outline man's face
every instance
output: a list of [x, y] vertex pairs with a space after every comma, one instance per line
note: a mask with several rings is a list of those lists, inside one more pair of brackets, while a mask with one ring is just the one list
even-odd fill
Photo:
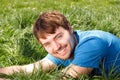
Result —
[[46, 39], [40, 38], [39, 39], [39, 40], [43, 46], [47, 51], [47, 52], [56, 57], [64, 60], [70, 58], [71, 56], [71, 52], [74, 50], [75, 42], [74, 38], [75, 40], [74, 36], [73, 31], [74, 30], [68, 31], [61, 27], [57, 28], [54, 34], [45, 34]]

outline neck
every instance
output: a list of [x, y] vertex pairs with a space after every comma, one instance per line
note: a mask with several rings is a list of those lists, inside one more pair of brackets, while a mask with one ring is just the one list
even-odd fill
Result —
[[75, 34], [75, 31], [73, 34], [74, 46], [74, 48], [72, 52], [71, 53], [70, 59], [74, 59], [74, 52], [76, 45], [77, 47], [78, 42], [77, 38]]
[[75, 48], [78, 43], [77, 36], [76, 38], [75, 31], [73, 35], [75, 42]]

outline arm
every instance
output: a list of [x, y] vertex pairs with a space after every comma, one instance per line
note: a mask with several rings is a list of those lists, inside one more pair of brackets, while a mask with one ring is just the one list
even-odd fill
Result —
[[[72, 64], [63, 71], [64, 72], [67, 74], [72, 76], [75, 77], [75, 78], [80, 76], [80, 74], [90, 74], [92, 72], [93, 68], [98, 68], [101, 61], [101, 58], [104, 53], [106, 53], [107, 47], [105, 42], [99, 38], [95, 37], [92, 38], [88, 37], [88, 39], [84, 40], [82, 44], [82, 45], [79, 46], [77, 51], [75, 52], [77, 52], [74, 56], [74, 58], [72, 62], [73, 64]], [[82, 66], [88, 66], [92, 68], [84, 67], [80, 67]], [[78, 64], [76, 65], [72, 65], [74, 64]], [[88, 46], [89, 45], [91, 46]]]
[[9, 80], [11, 79], [0, 78], [0, 80]]
[[55, 68], [56, 66], [54, 63], [47, 59], [43, 59], [41, 60], [31, 64], [19, 66], [15, 65], [17, 66], [11, 66], [3, 68], [0, 68], [0, 73], [7, 74], [8, 75], [13, 73], [16, 72], [25, 71], [23, 72], [29, 73], [33, 72], [35, 70], [42, 69], [44, 71], [48, 71]]
[[81, 76], [79, 75], [86, 74], [90, 74], [92, 72], [93, 68], [90, 68], [82, 67], [71, 64], [71, 65], [67, 67], [62, 71], [67, 75], [69, 75], [73, 77], [74, 78], [79, 78]]

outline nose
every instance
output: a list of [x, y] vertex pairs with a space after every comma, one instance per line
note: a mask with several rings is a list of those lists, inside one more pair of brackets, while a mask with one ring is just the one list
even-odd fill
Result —
[[56, 51], [60, 49], [60, 44], [59, 43], [54, 41], [52, 45], [55, 52]]

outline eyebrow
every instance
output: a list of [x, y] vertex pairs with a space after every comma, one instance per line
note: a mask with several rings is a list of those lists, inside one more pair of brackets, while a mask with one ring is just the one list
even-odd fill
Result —
[[50, 44], [50, 42], [46, 42], [46, 43], [41, 44], [44, 45], [44, 46]]
[[55, 36], [55, 38], [63, 33], [61, 32], [59, 33]]

